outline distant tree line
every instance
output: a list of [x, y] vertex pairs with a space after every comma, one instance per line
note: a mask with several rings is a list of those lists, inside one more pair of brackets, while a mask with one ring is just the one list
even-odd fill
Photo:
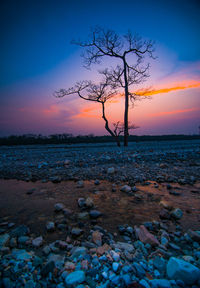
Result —
[[[64, 133], [65, 134], [54, 134], [47, 136], [31, 134], [19, 135], [13, 135], [6, 137], [0, 137], [0, 146], [7, 145], [7, 146], [16, 145], [25, 145], [46, 144], [68, 144], [91, 143], [98, 143], [115, 142], [114, 137], [105, 135], [103, 136], [94, 136], [94, 134], [73, 136], [72, 134], [68, 134]], [[200, 139], [200, 135], [178, 135], [160, 135], [152, 136], [146, 135], [142, 136], [130, 135], [129, 138], [130, 142], [154, 141], [180, 140], [191, 140]], [[123, 136], [119, 136], [119, 139], [122, 143], [123, 139]]]

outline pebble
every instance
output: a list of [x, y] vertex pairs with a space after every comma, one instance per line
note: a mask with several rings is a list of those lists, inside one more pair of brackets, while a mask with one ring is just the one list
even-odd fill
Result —
[[102, 233], [101, 233], [98, 231], [94, 231], [92, 234], [92, 240], [97, 246], [101, 246], [102, 244]]
[[81, 270], [80, 270], [73, 272], [68, 275], [67, 276], [65, 279], [66, 286], [67, 285], [76, 285], [84, 282], [85, 280], [85, 272]]
[[92, 219], [96, 219], [100, 217], [101, 215], [102, 217], [102, 213], [100, 211], [96, 210], [90, 210], [89, 214]]
[[124, 185], [120, 190], [123, 192], [128, 193], [132, 191], [132, 188], [130, 186], [126, 185]]
[[2, 234], [4, 235], [0, 235], [0, 248], [1, 248], [6, 245], [8, 244], [6, 243], [8, 243], [10, 238], [9, 234]]
[[60, 203], [56, 203], [54, 206], [54, 208], [55, 212], [59, 212], [63, 210], [65, 208], [64, 204]]
[[72, 236], [76, 237], [80, 236], [83, 232], [83, 230], [79, 228], [73, 228], [71, 231]]
[[178, 220], [182, 218], [183, 214], [182, 210], [178, 208], [174, 209], [171, 213], [171, 215], [174, 219]]
[[78, 205], [81, 209], [82, 208], [85, 206], [85, 198], [79, 198], [78, 201]]
[[119, 268], [120, 264], [117, 262], [113, 262], [112, 264], [112, 268], [114, 272], [117, 272]]
[[85, 202], [85, 206], [88, 208], [92, 208], [94, 205], [93, 199], [91, 197], [87, 197], [89, 198], [86, 198]]
[[49, 222], [47, 222], [46, 227], [47, 231], [49, 232], [53, 232], [55, 229], [55, 223], [51, 221]]
[[41, 245], [42, 247], [43, 241], [43, 237], [41, 236], [38, 237], [32, 240], [32, 245], [36, 248], [40, 247]]
[[115, 168], [113, 167], [111, 167], [107, 169], [107, 174], [114, 174], [115, 172]]
[[76, 186], [78, 187], [76, 188], [83, 188], [84, 187], [84, 183], [81, 179], [80, 181], [78, 181]]

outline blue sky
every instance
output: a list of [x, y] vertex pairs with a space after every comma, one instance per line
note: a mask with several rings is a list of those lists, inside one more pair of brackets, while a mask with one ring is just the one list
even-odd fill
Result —
[[[174, 75], [182, 75], [181, 81], [191, 80], [200, 81], [200, 39], [199, 35], [200, 27], [199, 17], [200, 13], [200, 2], [196, 0], [168, 0], [120, 1], [116, 0], [98, 1], [73, 1], [61, 0], [57, 1], [31, 0], [27, 1], [17, 0], [1, 0], [0, 19], [1, 52], [0, 103], [2, 112], [0, 117], [1, 135], [10, 134], [32, 132], [44, 133], [60, 131], [66, 127], [58, 125], [58, 121], [62, 121], [62, 116], [57, 122], [52, 119], [42, 119], [37, 123], [38, 115], [30, 111], [32, 122], [26, 126], [22, 111], [37, 105], [47, 109], [59, 101], [52, 98], [52, 92], [62, 85], [70, 86], [81, 77], [89, 77], [95, 73], [90, 74], [81, 67], [80, 48], [70, 44], [72, 39], [87, 39], [91, 26], [100, 25], [106, 28], [114, 29], [120, 34], [125, 34], [128, 29], [139, 34], [144, 37], [156, 41], [158, 59], [152, 68], [153, 84], [158, 79], [168, 79]], [[67, 105], [69, 117], [81, 109], [81, 104], [64, 101], [62, 105]], [[187, 92], [196, 94], [195, 106], [200, 105], [197, 88]], [[15, 116], [12, 121], [8, 119], [11, 113], [19, 116], [21, 122], [16, 124]], [[76, 122], [77, 131], [86, 133], [87, 129], [81, 130]], [[93, 128], [88, 128], [88, 133], [93, 132]], [[195, 124], [199, 120], [195, 113]], [[191, 125], [185, 132], [190, 133]], [[188, 99], [188, 107], [192, 108]], [[156, 129], [152, 133], [159, 133]], [[174, 107], [175, 112], [179, 107]]]

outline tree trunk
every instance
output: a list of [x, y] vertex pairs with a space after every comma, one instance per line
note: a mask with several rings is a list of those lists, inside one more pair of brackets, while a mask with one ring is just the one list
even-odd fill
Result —
[[127, 67], [125, 59], [123, 60], [124, 62], [124, 75], [125, 91], [125, 102], [124, 119], [124, 146], [128, 146], [128, 134], [129, 136], [128, 129], [128, 116], [129, 100], [128, 86], [127, 73]]
[[105, 128], [115, 140], [117, 144], [118, 147], [120, 147], [120, 143], [119, 139], [112, 131], [109, 127], [108, 121], [105, 115], [105, 107], [104, 102], [100, 102], [102, 103], [102, 118], [104, 119], [105, 123]]

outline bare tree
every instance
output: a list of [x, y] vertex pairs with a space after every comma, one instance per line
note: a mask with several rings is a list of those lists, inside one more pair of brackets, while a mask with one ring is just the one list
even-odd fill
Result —
[[124, 146], [128, 146], [128, 137], [129, 131], [128, 123], [129, 101], [130, 100], [134, 103], [135, 100], [141, 99], [142, 96], [136, 94], [130, 91], [131, 86], [142, 83], [149, 75], [149, 70], [150, 64], [145, 62], [146, 55], [147, 56], [154, 59], [153, 53], [154, 51], [154, 43], [150, 40], [144, 40], [140, 37], [136, 35], [134, 36], [129, 32], [121, 38], [116, 32], [110, 30], [106, 30], [100, 27], [94, 28], [88, 41], [73, 41], [73, 43], [86, 49], [82, 55], [84, 59], [84, 64], [88, 69], [93, 64], [99, 64], [104, 56], [115, 58], [120, 62], [114, 68], [106, 69], [101, 72], [106, 78], [110, 86], [114, 89], [123, 89], [125, 98], [124, 121], [124, 126], [123, 130], [124, 136]]
[[120, 146], [120, 142], [119, 137], [120, 133], [118, 133], [118, 127], [115, 127], [114, 131], [110, 128], [108, 120], [106, 116], [105, 107], [105, 103], [115, 95], [116, 93], [115, 89], [108, 84], [108, 79], [106, 78], [105, 82], [101, 82], [100, 84], [95, 84], [90, 81], [85, 81], [77, 82], [74, 87], [67, 89], [59, 89], [61, 90], [55, 92], [53, 96], [60, 98], [69, 95], [74, 94], [78, 94], [79, 97], [85, 100], [96, 102], [100, 103], [102, 108], [102, 118], [104, 119], [105, 123], [105, 128], [109, 133], [115, 140], [118, 146]]

